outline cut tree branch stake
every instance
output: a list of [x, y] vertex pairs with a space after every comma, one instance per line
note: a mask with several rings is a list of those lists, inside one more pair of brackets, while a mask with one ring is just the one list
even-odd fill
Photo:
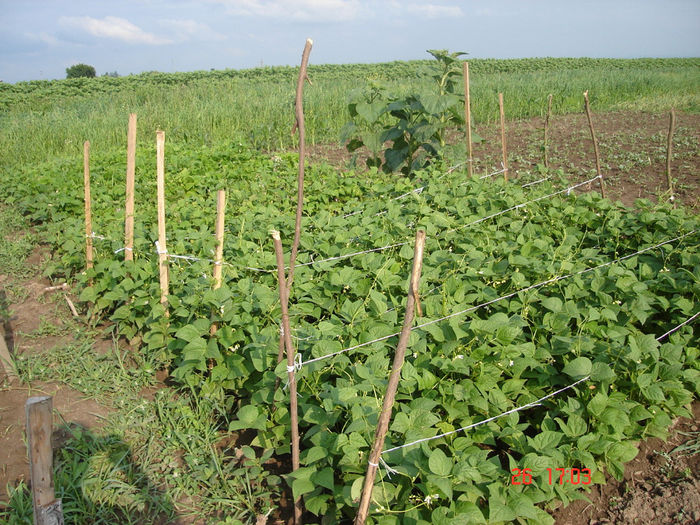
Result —
[[425, 240], [425, 231], [419, 229], [416, 233], [413, 264], [407, 299], [404, 322], [400, 335], [377, 427], [374, 441], [370, 455], [358, 512], [355, 519], [355, 525], [363, 525], [367, 519], [373, 487], [386, 435], [388, 430], [402, 366], [411, 332], [422, 266], [422, 262]]
[[666, 172], [667, 180], [668, 190], [670, 194], [670, 199], [672, 203], [675, 198], [673, 192], [673, 188], [671, 170], [672, 153], [673, 143], [673, 138], [675, 127], [675, 120], [676, 122], [675, 112], [673, 108], [671, 108], [670, 115], [669, 128], [667, 146]]
[[606, 194], [600, 164], [600, 159], [598, 146], [593, 125], [588, 96], [588, 91], [585, 91], [583, 95], [584, 97], [585, 109], [592, 139], [594, 150], [597, 174], [599, 178], [600, 187], [601, 191], [601, 196], [606, 199]]
[[[271, 233], [273, 240], [276, 258], [282, 317], [281, 337], [283, 337], [287, 353], [287, 367], [290, 397], [291, 442], [292, 458], [292, 472], [298, 470], [300, 465], [300, 449], [298, 423], [298, 408], [295, 369], [295, 351], [292, 343], [288, 309], [287, 304], [288, 294], [284, 272], [284, 261], [283, 250], [279, 232], [274, 229]], [[296, 525], [302, 525], [302, 515], [301, 498], [297, 497], [294, 502], [294, 517]]]
[[506, 134], [505, 131], [505, 120], [504, 107], [503, 94], [499, 92], [498, 96], [499, 100], [499, 107], [500, 119], [501, 131], [502, 153], [502, 165], [504, 176], [504, 180], [507, 182], [509, 178], [508, 170], [507, 157]]
[[[292, 135], [299, 129], [299, 157], [297, 202], [295, 222], [295, 231], [289, 264], [289, 270], [286, 282], [286, 295], [283, 301], [288, 304], [289, 296], [293, 281], [297, 254], [300, 241], [304, 191], [305, 157], [305, 125], [303, 109], [303, 91], [304, 81], [311, 83], [307, 73], [309, 57], [313, 43], [312, 39], [307, 39], [302, 55], [296, 90], [295, 109], [295, 121], [292, 130]], [[283, 360], [284, 352], [284, 343], [282, 335], [280, 335], [278, 350], [278, 364]], [[275, 392], [279, 384], [279, 378], [275, 385]]]
[[467, 162], [468, 176], [471, 178], [473, 174], [472, 170], [473, 166], [472, 141], [471, 118], [470, 103], [470, 92], [469, 69], [468, 62], [465, 61], [463, 65], [464, 88], [465, 96], [465, 121], [467, 145], [467, 154], [468, 158]]

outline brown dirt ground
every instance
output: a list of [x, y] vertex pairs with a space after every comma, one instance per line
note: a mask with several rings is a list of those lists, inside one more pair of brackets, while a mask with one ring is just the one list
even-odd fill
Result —
[[[49, 395], [53, 397], [54, 418], [54, 428], [75, 424], [95, 430], [110, 410], [91, 399], [86, 399], [83, 394], [62, 383], [34, 381], [30, 384], [21, 384], [18, 380], [5, 377], [4, 369], [0, 366], [0, 501], [7, 501], [6, 487], [8, 483], [15, 485], [22, 480], [29, 481], [28, 463], [25, 440], [25, 402], [29, 397]], [[62, 344], [68, 344], [73, 340], [64, 320], [71, 315], [68, 304], [63, 297], [63, 291], [43, 291], [51, 284], [48, 280], [33, 276], [18, 282], [8, 275], [0, 274], [0, 293], [6, 302], [14, 299], [7, 307], [8, 316], [1, 320], [0, 332], [11, 355], [15, 356], [21, 354], [33, 355]], [[38, 268], [47, 256], [46, 250], [40, 246], [24, 261], [28, 268]], [[95, 346], [98, 352], [104, 347], [105, 341], [96, 341]], [[14, 288], [14, 293], [5, 293], [8, 287]]]
[[[627, 466], [624, 481], [609, 480], [606, 485], [594, 487], [588, 495], [589, 501], [578, 501], [553, 513], [557, 524], [650, 523], [700, 523], [700, 454], [684, 455], [672, 451], [682, 444], [699, 440], [700, 402], [693, 404], [694, 419], [681, 419], [675, 422], [668, 442], [653, 439], [640, 443], [640, 454]], [[639, 196], [655, 200], [662, 198], [666, 187], [666, 153], [667, 115], [628, 112], [593, 115], [601, 156], [602, 169], [610, 197], [630, 206]], [[6, 500], [5, 485], [29, 478], [24, 439], [25, 418], [24, 405], [27, 398], [34, 395], [52, 395], [54, 399], [55, 424], [71, 423], [98, 430], [109, 409], [61, 383], [10, 384], [0, 370], [0, 501]], [[6, 297], [5, 290], [10, 286], [23, 291], [8, 306], [12, 316], [0, 323], [0, 330], [11, 352], [34, 354], [70, 340], [70, 334], [63, 330], [63, 318], [68, 315], [68, 305], [56, 292], [44, 293], [48, 281], [35, 276], [18, 283], [0, 273], [0, 298]], [[595, 175], [594, 154], [585, 114], [552, 117], [551, 121], [549, 158], [551, 167], [561, 168], [575, 180], [585, 180]], [[679, 114], [677, 120], [672, 167], [678, 201], [696, 211], [700, 210], [700, 115]], [[535, 170], [542, 157], [542, 118], [507, 123], [507, 141], [511, 173], [518, 174]], [[495, 171], [501, 159], [500, 131], [494, 124], [476, 128], [485, 141], [473, 146], [476, 173]], [[340, 168], [349, 166], [353, 157], [336, 144], [309, 146], [308, 162], [326, 161]], [[48, 254], [40, 248], [28, 258], [27, 265], [38, 265]], [[96, 351], [106, 343], [98, 341]]]

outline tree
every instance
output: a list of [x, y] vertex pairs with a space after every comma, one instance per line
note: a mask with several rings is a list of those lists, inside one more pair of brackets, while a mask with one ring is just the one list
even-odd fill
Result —
[[96, 77], [96, 72], [94, 67], [89, 65], [83, 64], [82, 63], [71, 66], [66, 69], [67, 78], [76, 78], [85, 77], [92, 78]]

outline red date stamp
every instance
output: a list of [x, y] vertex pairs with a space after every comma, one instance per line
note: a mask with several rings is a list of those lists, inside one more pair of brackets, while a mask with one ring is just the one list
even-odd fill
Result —
[[[592, 483], [591, 473], [590, 469], [586, 468], [581, 469], [577, 468], [548, 468], [546, 470], [548, 475], [547, 477], [549, 485], [555, 484], [588, 485]], [[529, 485], [533, 483], [532, 469], [528, 468], [521, 469], [515, 468], [511, 470], [511, 485]]]

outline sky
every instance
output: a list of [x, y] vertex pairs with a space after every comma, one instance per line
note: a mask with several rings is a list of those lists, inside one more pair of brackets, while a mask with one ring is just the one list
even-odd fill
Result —
[[700, 0], [385, 0], [181, 0], [0, 0], [0, 80], [7, 82], [65, 78], [65, 68], [80, 62], [94, 66], [99, 76], [112, 71], [122, 75], [147, 71], [170, 72], [298, 64], [307, 37], [314, 40], [310, 63], [363, 63], [430, 58], [426, 49], [444, 49], [467, 52], [467, 58], [588, 57], [634, 58], [639, 57], [700, 57]]

